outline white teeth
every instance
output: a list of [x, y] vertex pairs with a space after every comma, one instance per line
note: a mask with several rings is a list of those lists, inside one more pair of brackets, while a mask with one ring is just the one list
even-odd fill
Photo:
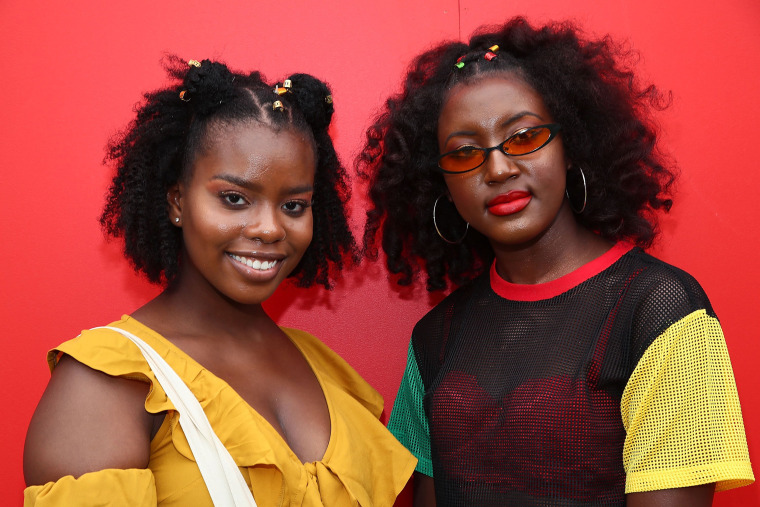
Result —
[[236, 255], [230, 255], [233, 259], [239, 262], [244, 264], [253, 269], [264, 271], [272, 268], [276, 265], [277, 261], [275, 260], [267, 262], [268, 261], [253, 260], [249, 258]]

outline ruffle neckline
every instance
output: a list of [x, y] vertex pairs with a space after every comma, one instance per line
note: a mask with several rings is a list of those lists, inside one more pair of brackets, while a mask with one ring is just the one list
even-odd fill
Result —
[[[266, 419], [257, 412], [225, 381], [212, 373], [164, 337], [128, 315], [124, 315], [121, 320], [109, 325], [127, 330], [139, 336], [158, 352], [186, 383], [199, 401], [210, 421], [224, 421], [224, 424], [212, 424], [217, 435], [238, 465], [249, 469], [250, 479], [256, 492], [254, 467], [276, 467], [285, 478], [300, 476], [296, 483], [316, 482], [319, 490], [327, 489], [335, 492], [339, 482], [349, 495], [362, 504], [372, 501], [373, 496], [363, 483], [354, 479], [353, 463], [349, 461], [332, 463], [331, 459], [337, 445], [336, 430], [347, 430], [345, 422], [337, 420], [334, 396], [339, 395], [334, 389], [343, 390], [339, 380], [327, 378], [308, 352], [314, 352], [312, 344], [302, 342], [305, 337], [317, 340], [304, 332], [286, 328], [281, 328], [306, 359], [321, 386], [327, 404], [331, 426], [330, 438], [323, 459], [313, 462], [302, 463], [283, 438]], [[52, 368], [62, 352], [68, 354], [87, 365], [110, 375], [143, 380], [152, 384], [144, 407], [149, 413], [174, 412], [162, 425], [153, 442], [161, 442], [169, 430], [173, 447], [187, 459], [195, 461], [183, 431], [176, 431], [179, 421], [174, 406], [158, 383], [153, 373], [134, 344], [117, 332], [106, 330], [86, 330], [76, 339], [66, 343], [50, 353], [48, 360]], [[372, 393], [360, 393], [357, 403], [371, 405]], [[78, 340], [88, 340], [87, 346], [71, 347], [67, 345]], [[380, 407], [372, 407], [379, 413], [382, 409], [382, 398], [367, 385], [380, 400]], [[79, 358], [83, 352], [95, 348], [86, 358]], [[100, 348], [97, 344], [106, 336], [110, 337]], [[98, 333], [96, 340], [89, 339], [91, 333]], [[344, 439], [343, 445], [352, 444]], [[348, 453], [361, 452], [354, 449]]]

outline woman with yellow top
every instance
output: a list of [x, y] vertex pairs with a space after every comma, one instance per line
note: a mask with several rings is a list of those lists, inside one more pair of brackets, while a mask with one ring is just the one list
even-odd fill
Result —
[[344, 212], [346, 193], [345, 175], [327, 132], [334, 106], [326, 83], [299, 73], [280, 84], [267, 83], [259, 73], [233, 73], [223, 64], [206, 60], [184, 64], [172, 59], [168, 65], [174, 84], [146, 95], [129, 127], [110, 144], [108, 153], [117, 170], [100, 223], [110, 235], [123, 238], [125, 255], [152, 282], [165, 284], [165, 291], [141, 308], [104, 328], [90, 330], [50, 351], [51, 380], [30, 423], [24, 454], [25, 505], [212, 506], [212, 501], [191, 444], [185, 412], [179, 418], [177, 402], [129, 336], [136, 337], [158, 354], [190, 389], [249, 492], [258, 506], [390, 506], [412, 472], [416, 461], [378, 421], [383, 400], [358, 374], [317, 339], [305, 332], [278, 327], [260, 306], [286, 277], [296, 277], [301, 287], [318, 283], [330, 288], [330, 272], [354, 257], [355, 245]]
[[415, 479], [416, 505], [461, 506], [539, 505], [544, 506], [697, 506], [710, 504], [714, 492], [753, 482], [736, 388], [720, 324], [704, 291], [690, 275], [643, 252], [656, 236], [656, 214], [670, 208], [674, 168], [658, 150], [650, 109], [662, 104], [658, 89], [640, 85], [632, 69], [631, 54], [608, 38], [589, 40], [572, 25], [556, 24], [534, 27], [520, 17], [498, 27], [484, 27], [467, 42], [442, 43], [415, 58], [400, 94], [391, 97], [369, 132], [362, 160], [372, 183], [367, 239], [372, 244], [380, 231], [389, 269], [409, 284], [423, 268], [429, 290], [445, 289], [448, 282], [463, 284], [418, 322], [411, 337], [407, 366], [388, 426], [419, 459]]

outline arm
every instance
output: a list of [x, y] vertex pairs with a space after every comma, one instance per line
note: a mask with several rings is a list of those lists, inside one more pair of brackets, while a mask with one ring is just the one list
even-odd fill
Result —
[[414, 507], [435, 507], [436, 503], [433, 478], [419, 472], [415, 472], [413, 476], [413, 488], [414, 496], [413, 503]]
[[627, 507], [708, 507], [712, 505], [713, 495], [715, 487], [714, 483], [689, 487], [645, 492], [628, 494], [626, 498], [626, 503]]
[[[703, 310], [697, 310], [672, 325], [652, 342], [641, 357], [625, 388], [621, 402], [621, 413], [627, 433], [622, 459], [627, 473], [626, 490], [635, 502], [634, 494], [644, 494], [657, 505], [674, 505], [689, 504], [682, 495], [696, 495], [709, 505], [712, 489], [719, 491], [752, 483], [753, 477], [748, 455], [739, 402], [722, 331], [717, 319]], [[704, 482], [716, 483], [705, 487]]]
[[408, 350], [407, 364], [388, 424], [388, 428], [400, 442], [418, 458], [418, 463], [413, 478], [413, 506], [418, 507], [436, 507], [431, 456], [429, 425], [422, 404], [424, 393], [424, 387], [417, 364], [411, 342]]
[[107, 469], [146, 468], [149, 460], [150, 442], [153, 416], [144, 410], [144, 404], [149, 388], [148, 384], [138, 381], [112, 377], [92, 369], [64, 355], [54, 370], [49, 383], [31, 420], [24, 448], [24, 474], [27, 485], [40, 485], [55, 481], [67, 475], [78, 477], [86, 473]]

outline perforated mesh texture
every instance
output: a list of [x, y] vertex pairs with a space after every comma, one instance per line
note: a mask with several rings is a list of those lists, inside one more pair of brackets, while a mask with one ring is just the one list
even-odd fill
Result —
[[[538, 301], [509, 300], [494, 293], [487, 274], [449, 296], [418, 323], [413, 334], [409, 365], [389, 423], [396, 436], [419, 456], [426, 451], [419, 442], [428, 439], [438, 506], [557, 505], [623, 505], [626, 483], [623, 454], [630, 473], [628, 492], [724, 481], [719, 488], [742, 484], [751, 476], [738, 401], [720, 326], [700, 285], [690, 276], [634, 248], [608, 268], [559, 295]], [[420, 418], [429, 423], [429, 435]]]
[[427, 419], [422, 409], [424, 389], [414, 355], [413, 349], [410, 342], [406, 367], [401, 385], [392, 412], [392, 416], [388, 422], [388, 429], [397, 436], [403, 445], [419, 459], [415, 470], [433, 477], [433, 466], [431, 458], [429, 430]]
[[623, 458], [627, 473], [626, 492], [674, 488], [717, 481], [716, 491], [748, 484], [752, 476], [734, 378], [721, 328], [718, 322], [703, 310], [698, 310], [673, 325], [652, 343], [638, 363], [625, 389], [621, 403], [621, 413], [628, 435], [624, 448]]

